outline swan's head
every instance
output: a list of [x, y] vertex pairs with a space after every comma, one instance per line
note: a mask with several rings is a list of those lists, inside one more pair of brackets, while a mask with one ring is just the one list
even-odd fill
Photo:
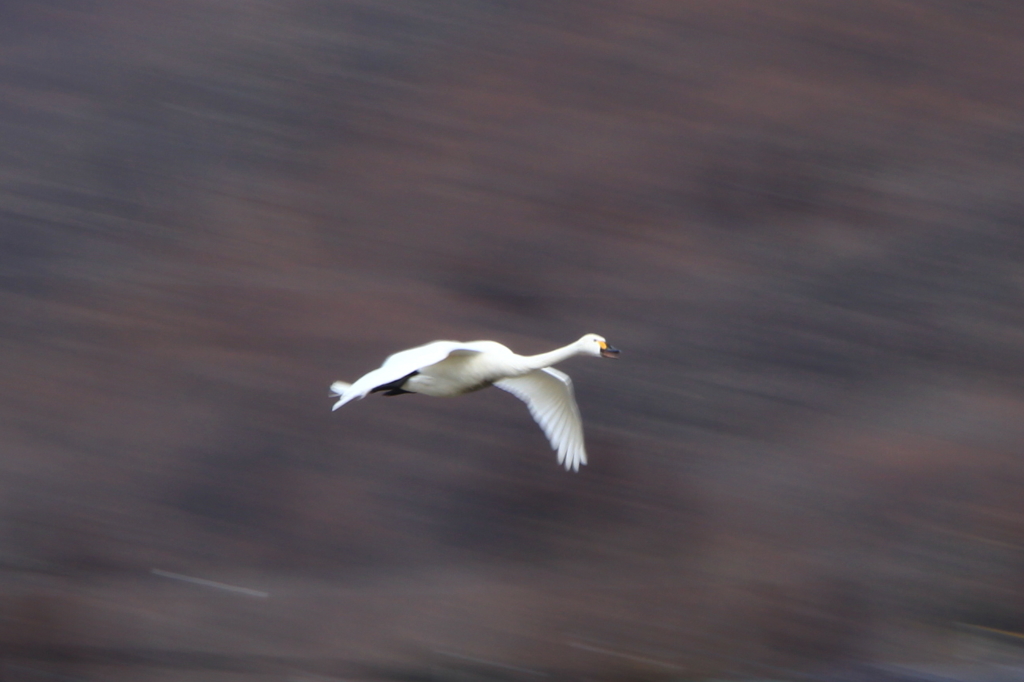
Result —
[[597, 357], [617, 358], [619, 354], [619, 350], [610, 346], [602, 336], [595, 334], [587, 334], [581, 338], [577, 344], [580, 348], [581, 354], [590, 355]]

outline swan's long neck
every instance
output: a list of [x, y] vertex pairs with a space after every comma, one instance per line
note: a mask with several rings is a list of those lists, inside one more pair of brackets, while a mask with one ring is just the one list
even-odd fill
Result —
[[523, 356], [522, 359], [527, 371], [531, 371], [552, 366], [561, 362], [580, 353], [579, 342], [541, 354], [530, 356]]

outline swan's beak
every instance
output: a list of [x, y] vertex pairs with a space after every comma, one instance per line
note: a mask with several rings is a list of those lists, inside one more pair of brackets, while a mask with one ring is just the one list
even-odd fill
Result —
[[600, 342], [601, 349], [600, 353], [602, 357], [611, 358], [618, 358], [620, 351], [604, 342]]

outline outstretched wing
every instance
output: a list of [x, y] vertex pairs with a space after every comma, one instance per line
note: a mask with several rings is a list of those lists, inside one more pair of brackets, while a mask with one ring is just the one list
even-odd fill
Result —
[[558, 462], [568, 470], [578, 471], [580, 465], [587, 463], [583, 435], [581, 416], [574, 397], [572, 382], [568, 375], [554, 368], [543, 368], [522, 376], [496, 381], [494, 385], [514, 395], [525, 402], [533, 417], [547, 437], [553, 449], [558, 452]]
[[335, 382], [332, 386], [332, 396], [340, 397], [331, 410], [336, 410], [345, 404], [355, 399], [364, 397], [376, 387], [398, 380], [414, 372], [441, 361], [454, 352], [462, 352], [471, 353], [480, 351], [469, 344], [452, 341], [436, 341], [425, 345], [396, 353], [388, 357], [380, 367], [368, 373], [353, 383]]

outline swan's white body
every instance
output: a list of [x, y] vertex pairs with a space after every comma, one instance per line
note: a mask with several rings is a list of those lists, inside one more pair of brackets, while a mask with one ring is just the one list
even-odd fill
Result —
[[387, 358], [381, 367], [368, 373], [353, 383], [334, 382], [331, 395], [338, 397], [334, 410], [351, 401], [377, 391], [386, 391], [388, 395], [410, 392], [439, 397], [457, 396], [494, 385], [522, 399], [558, 454], [559, 463], [576, 471], [587, 461], [584, 445], [581, 417], [574, 396], [571, 378], [551, 366], [576, 355], [616, 357], [619, 352], [598, 335], [589, 334], [572, 344], [541, 355], [519, 356], [502, 344], [492, 341], [457, 342], [439, 341], [396, 353]]

